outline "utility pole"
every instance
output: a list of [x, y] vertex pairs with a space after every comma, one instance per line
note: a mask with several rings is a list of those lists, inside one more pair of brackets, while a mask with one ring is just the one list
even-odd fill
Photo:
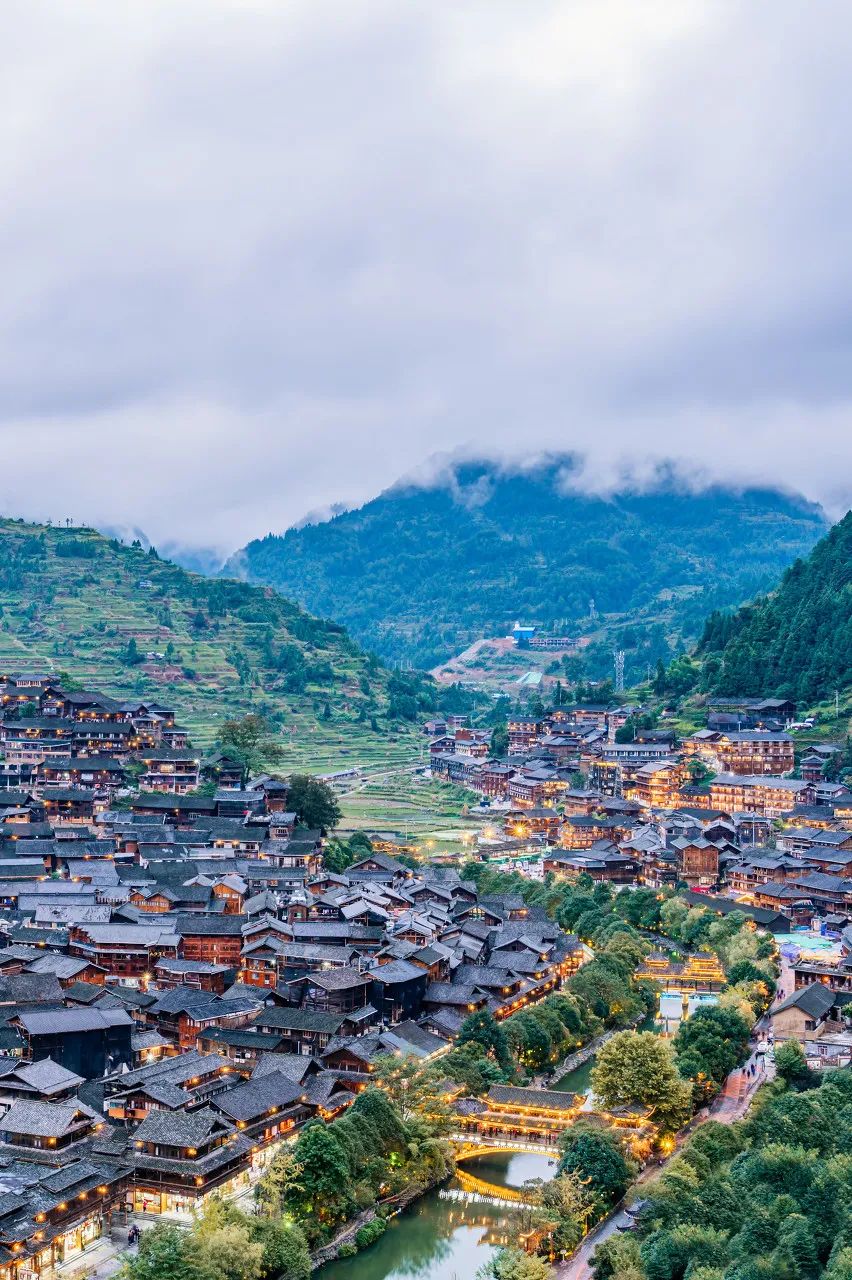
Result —
[[839, 690], [835, 690], [835, 712], [836, 716], [839, 716]]

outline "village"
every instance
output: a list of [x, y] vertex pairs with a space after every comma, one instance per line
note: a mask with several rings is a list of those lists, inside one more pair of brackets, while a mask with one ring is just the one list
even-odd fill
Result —
[[[590, 1094], [552, 1087], [560, 1058], [619, 1020], [615, 1008], [572, 1038], [565, 1029], [542, 1049], [524, 1019], [550, 1006], [602, 952], [581, 926], [574, 932], [524, 891], [592, 889], [610, 912], [643, 894], [762, 937], [781, 974], [778, 997], [762, 1025], [765, 1046], [796, 1040], [817, 1067], [849, 1063], [852, 1041], [845, 1013], [852, 991], [852, 795], [823, 772], [835, 749], [811, 752], [795, 767], [791, 703], [709, 704], [707, 728], [678, 743], [670, 730], [637, 731], [634, 742], [615, 741], [634, 710], [586, 704], [508, 722], [508, 756], [491, 759], [489, 735], [456, 716], [425, 724], [433, 776], [450, 779], [498, 805], [503, 833], [478, 840], [465, 864], [414, 857], [403, 841], [353, 839], [341, 870], [330, 870], [331, 831], [299, 821], [287, 778], [248, 773], [236, 754], [196, 752], [167, 702], [122, 701], [94, 691], [65, 691], [51, 676], [6, 673], [0, 689], [0, 1280], [53, 1274], [139, 1224], [164, 1219], [186, 1222], [214, 1196], [248, 1198], [278, 1154], [312, 1121], [341, 1118], [389, 1058], [448, 1074], [473, 1022], [513, 1032], [518, 1068], [471, 1091], [469, 1071], [443, 1080], [459, 1160], [491, 1147], [556, 1152], [561, 1135], [591, 1108]], [[644, 1014], [663, 1040], [673, 1040], [697, 1010], [715, 1007], [731, 986], [723, 948], [685, 942], [657, 918], [628, 966], [625, 990], [651, 991]], [[651, 1105], [598, 1106], [597, 1115], [627, 1134], [635, 1155], [646, 1161], [661, 1133]], [[503, 883], [495, 865], [516, 869]], [[767, 1010], [759, 994], [753, 1019]]]

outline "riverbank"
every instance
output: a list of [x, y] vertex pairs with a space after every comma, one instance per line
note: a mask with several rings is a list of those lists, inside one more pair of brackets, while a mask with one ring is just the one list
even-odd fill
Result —
[[533, 1081], [534, 1087], [544, 1087], [564, 1090], [568, 1089], [567, 1078], [590, 1062], [598, 1053], [619, 1031], [627, 1029], [654, 1030], [655, 1022], [653, 1013], [643, 1013], [624, 1027], [611, 1029], [594, 1038], [585, 1045], [576, 1050], [548, 1072], [536, 1077]]
[[[441, 1177], [435, 1179], [426, 1185], [407, 1188], [397, 1196], [386, 1199], [363, 1211], [343, 1227], [335, 1238], [311, 1254], [311, 1268], [314, 1272], [339, 1258], [341, 1248], [345, 1245], [354, 1243], [355, 1237], [360, 1230], [380, 1216], [387, 1220], [395, 1216], [454, 1177], [454, 1170]], [[386, 1209], [385, 1213], [380, 1213], [381, 1209]]]
[[[328, 1262], [315, 1280], [408, 1280], [416, 1274], [434, 1280], [470, 1280], [496, 1250], [516, 1239], [525, 1212], [522, 1206], [491, 1203], [476, 1195], [447, 1196], [446, 1190], [463, 1190], [453, 1176], [445, 1183], [437, 1186], [394, 1214], [385, 1233], [364, 1251]], [[544, 1155], [509, 1152], [482, 1156], [467, 1166], [498, 1192], [502, 1187], [520, 1191], [530, 1179], [547, 1179], [553, 1176], [554, 1162]]]
[[537, 1087], [544, 1087], [562, 1079], [584, 1065], [599, 1052], [602, 1047], [622, 1028], [610, 1030], [595, 1038], [567, 1057], [550, 1071], [534, 1079], [533, 1084]]

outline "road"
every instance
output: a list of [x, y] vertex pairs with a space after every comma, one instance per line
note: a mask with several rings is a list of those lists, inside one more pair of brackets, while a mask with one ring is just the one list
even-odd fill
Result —
[[[700, 1120], [692, 1122], [679, 1138], [674, 1152], [663, 1163], [663, 1167], [679, 1150], [687, 1138], [709, 1118], [729, 1125], [744, 1116], [758, 1087], [769, 1079], [775, 1070], [770, 1066], [767, 1072], [753, 1053], [743, 1067], [730, 1074], [721, 1093]], [[614, 1213], [589, 1234], [572, 1258], [554, 1268], [556, 1280], [590, 1280], [592, 1273], [591, 1260], [597, 1246], [631, 1221], [629, 1215], [622, 1209]], [[661, 1165], [648, 1165], [640, 1175], [635, 1185], [640, 1186], [649, 1182], [659, 1175]], [[753, 1067], [756, 1074], [750, 1075]]]

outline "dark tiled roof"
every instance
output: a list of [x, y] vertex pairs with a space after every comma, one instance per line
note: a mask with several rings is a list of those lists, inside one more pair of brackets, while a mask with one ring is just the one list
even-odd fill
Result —
[[497, 1085], [492, 1085], [487, 1096], [488, 1102], [499, 1105], [507, 1105], [554, 1110], [568, 1111], [576, 1107], [577, 1099], [575, 1094], [568, 1092]]

